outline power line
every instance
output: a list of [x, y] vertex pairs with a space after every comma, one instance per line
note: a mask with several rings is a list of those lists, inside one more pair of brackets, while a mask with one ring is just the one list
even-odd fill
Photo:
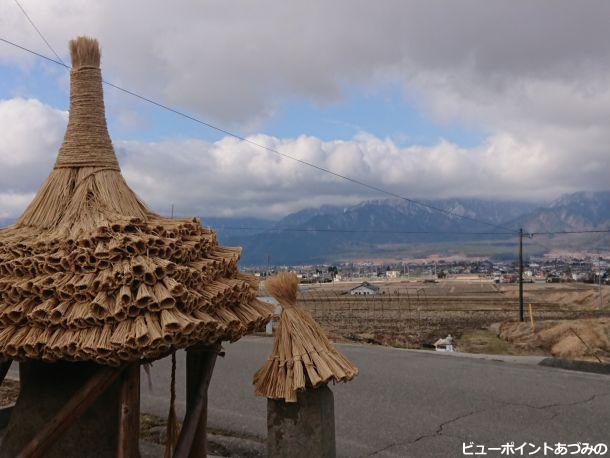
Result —
[[0, 37], [0, 41], [10, 45], [41, 58], [53, 63], [63, 66], [67, 69], [71, 69], [71, 67], [63, 62], [49, 57], [37, 52], [30, 49], [8, 40], [4, 38]]
[[539, 235], [571, 235], [576, 234], [599, 233], [610, 233], [610, 230], [582, 230], [580, 231], [571, 231], [539, 232], [535, 232], [524, 234], [528, 236], [526, 240], [533, 244], [537, 245], [542, 248], [550, 252], [554, 249], [534, 239], [534, 236]]
[[534, 239], [534, 236], [539, 235], [572, 235], [576, 234], [599, 233], [610, 233], [610, 230], [583, 230], [579, 231], [567, 231], [545, 232], [536, 232], [530, 233], [528, 238], [530, 242], [541, 247], [549, 252], [553, 252], [553, 249], [545, 244], [544, 244], [539, 241]]
[[539, 242], [540, 241], [535, 240], [532, 238], [528, 238], [525, 240], [532, 244], [537, 245], [545, 250], [549, 252], [552, 252], [553, 250], [552, 248], [546, 245]]
[[[152, 104], [180, 116], [239, 140], [268, 151], [272, 153], [299, 163], [368, 189], [377, 192], [424, 207], [442, 214], [448, 217], [454, 217], [505, 230], [515, 233], [518, 232], [508, 227], [460, 214], [418, 201], [367, 183], [362, 181], [295, 157], [249, 139], [185, 113], [127, 89], [123, 88], [108, 81], [102, 80], [105, 84], [115, 89]], [[62, 62], [41, 54], [3, 38], [0, 38], [0, 40], [8, 44], [16, 47], [22, 50], [69, 69], [70, 67]]]
[[[267, 146], [263, 145], [194, 117], [107, 81], [103, 80], [104, 84], [178, 115], [205, 126], [235, 138], [271, 152], [316, 169], [378, 192], [418, 205], [437, 211], [446, 215], [469, 220], [494, 227], [505, 229], [511, 232], [480, 232], [476, 233], [462, 232], [439, 232], [387, 231], [357, 231], [320, 229], [316, 228], [308, 229], [298, 229], [300, 231], [335, 232], [375, 232], [417, 234], [459, 234], [482, 235], [503, 235], [516, 234], [516, 230], [500, 225], [459, 214], [399, 195], [383, 189], [340, 174], [308, 162], [280, 152]], [[28, 16], [19, 3], [15, 0], [17, 4], [52, 52], [58, 57], [58, 61], [42, 54], [0, 37], [1, 41], [68, 69], [72, 68], [66, 65]], [[610, 233], [610, 229], [602, 230], [558, 231], [535, 232], [525, 233], [531, 237], [538, 235], [562, 235], [596, 233]], [[224, 229], [243, 230], [269, 230], [269, 228], [234, 227]], [[272, 230], [296, 231], [297, 229], [283, 228], [276, 228]]]
[[569, 231], [560, 231], [538, 232], [533, 232], [529, 233], [530, 236], [543, 235], [555, 235], [576, 234], [599, 233], [610, 233], [610, 229], [607, 229], [603, 230], [591, 230]]
[[14, 0], [14, 1], [22, 12], [28, 21], [38, 34], [47, 46], [53, 53], [61, 64], [67, 67], [67, 66], [64, 62], [59, 55], [47, 40], [45, 37], [35, 24], [22, 6], [18, 0]]
[[221, 128], [182, 112], [148, 98], [106, 81], [104, 81], [107, 85], [147, 102], [195, 122], [237, 139], [275, 154], [339, 178], [380, 193], [412, 203], [441, 213], [448, 217], [456, 217], [465, 219], [485, 225], [511, 231], [511, 229], [506, 227], [464, 215], [460, 215], [451, 211], [442, 209], [435, 206], [418, 201], [378, 187], [336, 172], [309, 162], [281, 152], [277, 150]]
[[547, 245], [543, 244], [538, 241], [534, 239], [534, 234], [532, 233], [523, 233], [526, 238], [525, 240], [530, 243], [529, 247], [530, 246], [532, 245], [530, 244], [537, 245], [542, 248], [548, 252], [552, 252], [552, 248], [548, 247]]
[[296, 228], [274, 227], [248, 227], [242, 226], [238, 227], [222, 226], [215, 226], [215, 230], [237, 230], [250, 231], [273, 232], [315, 232], [338, 233], [362, 233], [385, 234], [395, 234], [416, 235], [420, 234], [427, 235], [471, 235], [476, 236], [481, 235], [514, 235], [514, 232], [475, 232], [453, 231], [416, 231], [372, 230], [342, 229], [320, 228]]

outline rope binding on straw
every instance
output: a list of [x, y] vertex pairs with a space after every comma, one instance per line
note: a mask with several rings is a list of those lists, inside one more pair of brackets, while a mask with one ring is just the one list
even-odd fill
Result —
[[70, 106], [68, 127], [54, 168], [103, 167], [118, 171], [120, 170], [107, 128], [103, 96], [102, 79], [100, 65], [101, 52], [97, 40], [89, 37], [80, 37], [70, 41], [70, 46], [72, 62]]

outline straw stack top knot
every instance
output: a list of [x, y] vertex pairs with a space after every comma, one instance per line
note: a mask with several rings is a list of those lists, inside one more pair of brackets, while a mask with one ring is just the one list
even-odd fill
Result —
[[70, 41], [70, 48], [72, 64], [73, 69], [77, 69], [87, 67], [100, 68], [100, 60], [101, 56], [99, 44], [97, 39], [85, 36], [80, 36], [75, 39]]
[[291, 307], [296, 305], [296, 301], [299, 283], [296, 274], [293, 272], [282, 272], [270, 278], [265, 281], [265, 286], [268, 292], [284, 307]]

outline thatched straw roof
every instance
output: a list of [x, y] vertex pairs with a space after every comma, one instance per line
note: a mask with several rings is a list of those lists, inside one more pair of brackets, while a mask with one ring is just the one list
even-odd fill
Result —
[[122, 175], [106, 126], [98, 42], [92, 38], [80, 37], [70, 43], [72, 58], [70, 111], [68, 127], [53, 170], [27, 209], [14, 225], [0, 230], [0, 356], [16, 359], [39, 358], [46, 360], [93, 360], [106, 365], [159, 357], [175, 349], [195, 344], [237, 339], [268, 321], [272, 313], [271, 307], [256, 300], [257, 279], [240, 273], [237, 268], [241, 247], [220, 247], [213, 231], [203, 228], [197, 219], [170, 219], [151, 212], [127, 185]]
[[273, 399], [279, 399], [289, 402], [297, 402], [297, 392], [310, 387], [314, 388], [330, 382], [344, 382], [352, 380], [358, 373], [357, 367], [341, 354], [329, 340], [320, 326], [307, 311], [297, 306], [298, 278], [294, 273], [283, 272], [265, 281], [265, 288], [282, 306], [273, 349], [267, 361], [254, 376], [255, 391], [257, 395]]

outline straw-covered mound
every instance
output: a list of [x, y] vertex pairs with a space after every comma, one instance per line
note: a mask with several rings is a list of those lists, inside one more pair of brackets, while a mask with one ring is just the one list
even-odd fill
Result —
[[321, 328], [308, 312], [296, 306], [297, 301], [298, 279], [294, 273], [284, 272], [265, 281], [266, 290], [282, 305], [272, 354], [264, 365], [254, 376], [255, 391], [257, 395], [275, 399], [282, 399], [288, 402], [297, 402], [297, 391], [310, 387], [316, 387], [331, 381], [344, 382], [352, 379], [358, 374], [358, 369], [332, 345]]
[[598, 318], [596, 319], [589, 319], [554, 321], [540, 321], [536, 323], [536, 328], [533, 332], [530, 323], [522, 322], [506, 322], [501, 324], [498, 331], [499, 337], [525, 349], [541, 349], [554, 356], [575, 359], [610, 359], [610, 318]]
[[240, 273], [237, 268], [241, 248], [219, 246], [213, 231], [203, 228], [197, 219], [170, 219], [152, 213], [136, 196], [123, 179], [106, 126], [102, 89], [99, 48], [96, 40], [82, 37], [71, 42], [72, 63], [70, 111], [68, 127], [55, 166], [33, 201], [14, 225], [0, 230], [0, 355], [18, 360], [25, 358], [89, 360], [112, 365], [125, 361], [157, 358], [175, 349], [195, 344], [237, 339], [267, 322], [272, 315], [272, 308], [256, 299], [257, 283], [255, 278]]

